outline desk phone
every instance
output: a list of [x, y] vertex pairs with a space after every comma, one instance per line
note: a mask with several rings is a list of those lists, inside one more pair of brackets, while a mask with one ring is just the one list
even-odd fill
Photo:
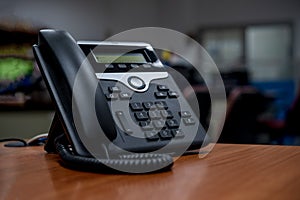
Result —
[[[186, 151], [200, 148], [205, 136], [205, 132], [201, 125], [198, 117], [184, 96], [173, 77], [170, 69], [162, 64], [151, 45], [143, 42], [82, 41], [76, 42], [69, 33], [59, 30], [40, 30], [39, 35], [39, 43], [33, 46], [34, 54], [50, 94], [56, 106], [56, 112], [45, 148], [47, 152], [59, 152], [66, 164], [78, 168], [85, 167], [96, 170], [112, 170], [114, 161], [118, 165], [128, 165], [132, 168], [143, 168], [147, 165], [161, 165], [158, 170], [171, 168], [172, 162], [170, 156], [179, 149]], [[94, 135], [101, 134], [107, 139], [93, 140], [94, 145], [99, 146], [99, 151], [95, 154], [100, 155], [100, 159], [89, 151], [78, 130], [73, 112], [74, 101], [77, 97], [74, 93], [74, 88], [80, 95], [76, 105], [81, 108], [90, 107], [94, 110], [97, 122], [103, 131], [98, 133], [91, 131]], [[90, 68], [93, 75], [81, 80], [77, 75], [85, 68]], [[91, 101], [85, 93], [90, 88], [88, 84], [96, 84]], [[133, 153], [134, 159], [123, 155], [124, 151]], [[92, 116], [84, 116], [84, 121], [90, 122], [87, 118]], [[127, 160], [135, 160], [133, 165]], [[77, 89], [76, 84], [82, 86]], [[96, 102], [91, 106], [89, 102]], [[96, 161], [102, 167], [97, 166]], [[159, 164], [163, 162], [168, 164]]]

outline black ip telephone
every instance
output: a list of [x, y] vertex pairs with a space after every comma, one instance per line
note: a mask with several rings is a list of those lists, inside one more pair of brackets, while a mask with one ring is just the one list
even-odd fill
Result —
[[[48, 140], [45, 146], [46, 152], [58, 152], [65, 164], [76, 169], [97, 170], [103, 172], [114, 172], [118, 171], [133, 172], [147, 172], [170, 169], [173, 163], [171, 155], [179, 150], [186, 151], [200, 148], [206, 135], [200, 123], [197, 116], [184, 97], [176, 83], [167, 69], [160, 61], [150, 44], [138, 42], [112, 42], [76, 41], [66, 31], [45, 29], [39, 32], [38, 44], [33, 46], [34, 54], [50, 94], [56, 107], [56, 112], [49, 133]], [[101, 131], [94, 127], [92, 120], [97, 121]]]

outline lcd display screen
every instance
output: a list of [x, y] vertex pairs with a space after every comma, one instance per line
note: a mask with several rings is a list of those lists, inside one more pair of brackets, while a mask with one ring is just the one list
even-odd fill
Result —
[[122, 55], [118, 54], [94, 54], [95, 59], [97, 63], [147, 63], [147, 60], [146, 62], [145, 58], [142, 53], [129, 53], [131, 54], [126, 54]]

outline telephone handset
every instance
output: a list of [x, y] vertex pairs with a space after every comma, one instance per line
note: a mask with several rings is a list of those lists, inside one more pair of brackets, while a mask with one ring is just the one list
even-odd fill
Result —
[[[172, 76], [162, 64], [149, 44], [138, 42], [117, 42], [75, 41], [68, 32], [57, 30], [40, 30], [38, 44], [33, 46], [34, 54], [47, 87], [56, 107], [56, 112], [49, 133], [48, 140], [45, 146], [46, 152], [58, 152], [66, 165], [79, 169], [94, 170], [112, 172], [118, 171], [135, 172], [146, 172], [171, 169], [173, 163], [170, 154], [200, 148], [205, 136], [205, 132], [200, 123], [197, 116], [184, 97]], [[99, 132], [93, 120], [101, 127]]]

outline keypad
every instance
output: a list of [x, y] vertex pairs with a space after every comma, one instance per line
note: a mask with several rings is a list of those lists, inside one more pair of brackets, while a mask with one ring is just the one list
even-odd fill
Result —
[[190, 111], [171, 110], [171, 108], [174, 109], [174, 105], [169, 104], [171, 100], [174, 101], [174, 98], [179, 98], [179, 93], [170, 89], [167, 85], [158, 85], [150, 91], [154, 92], [153, 93], [151, 98], [146, 99], [146, 101], [139, 100], [145, 98], [135, 98], [131, 99], [131, 94], [126, 90], [123, 91], [122, 87], [116, 86], [111, 86], [107, 88], [108, 94], [106, 94], [107, 99], [112, 101], [117, 99], [124, 100], [124, 99], [129, 100], [129, 106], [131, 114], [131, 119], [128, 119], [121, 110], [115, 113], [123, 128], [125, 132], [129, 135], [133, 133], [133, 131], [130, 126], [129, 120], [133, 120], [140, 128], [140, 130], [144, 135], [148, 142], [152, 142], [161, 140], [163, 141], [167, 140], [184, 138], [186, 133], [180, 128], [180, 121], [182, 121], [184, 126], [191, 126], [196, 123]]

